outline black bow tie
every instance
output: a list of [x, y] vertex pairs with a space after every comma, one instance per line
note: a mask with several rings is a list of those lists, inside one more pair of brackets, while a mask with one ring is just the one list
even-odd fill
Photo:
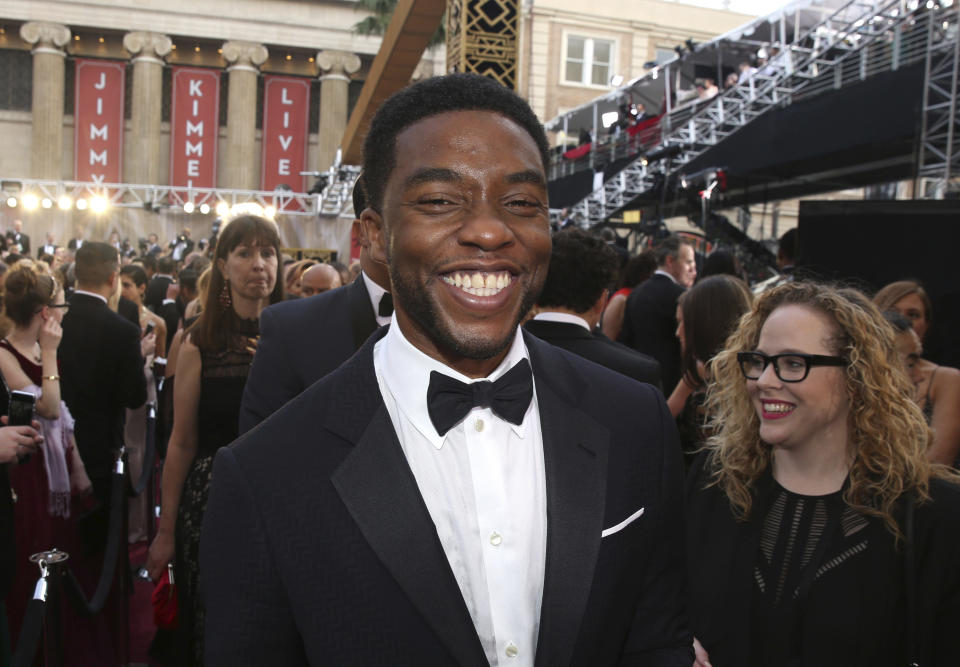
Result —
[[499, 379], [494, 382], [482, 381], [467, 384], [435, 371], [431, 372], [427, 395], [429, 416], [439, 435], [443, 436], [466, 416], [474, 407], [491, 408], [496, 415], [515, 425], [521, 424], [528, 408], [533, 392], [532, 375], [529, 362], [524, 358]]
[[394, 308], [391, 293], [384, 293], [379, 302], [378, 307], [378, 316], [383, 317], [388, 317], [392, 316]]

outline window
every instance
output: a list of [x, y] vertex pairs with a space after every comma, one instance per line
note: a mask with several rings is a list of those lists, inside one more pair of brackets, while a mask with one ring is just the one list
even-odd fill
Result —
[[602, 86], [608, 86], [612, 68], [612, 59], [614, 42], [609, 40], [589, 38], [568, 34], [564, 75], [565, 82], [587, 85]]
[[655, 61], [657, 65], [663, 64], [675, 58], [677, 54], [673, 48], [665, 47], [657, 47], [655, 53]]

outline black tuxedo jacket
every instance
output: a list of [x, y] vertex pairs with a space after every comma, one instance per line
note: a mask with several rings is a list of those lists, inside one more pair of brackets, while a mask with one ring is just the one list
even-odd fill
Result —
[[654, 358], [640, 353], [613, 341], [601, 334], [592, 333], [577, 324], [539, 320], [530, 320], [523, 325], [526, 330], [541, 339], [594, 362], [642, 382], [646, 382], [662, 389], [659, 364]]
[[680, 344], [675, 334], [677, 326], [676, 313], [677, 301], [684, 288], [666, 276], [655, 274], [633, 290], [627, 299], [620, 342], [655, 358], [660, 364], [664, 390], [669, 396], [680, 378]]
[[172, 282], [172, 278], [165, 276], [155, 275], [148, 283], [144, 294], [143, 303], [155, 313], [160, 314], [163, 302], [166, 297], [167, 289]]
[[13, 231], [9, 231], [6, 235], [8, 242], [8, 247], [18, 244], [22, 247], [18, 253], [24, 256], [29, 256], [31, 248], [30, 242], [30, 238], [27, 234], [21, 233], [19, 234]]
[[334, 370], [355, 353], [378, 327], [365, 282], [361, 276], [350, 284], [315, 296], [277, 303], [267, 308], [260, 315], [260, 340], [244, 390], [239, 419], [239, 433], [243, 434], [261, 422], [313, 383]]
[[114, 459], [113, 451], [123, 445], [124, 408], [137, 408], [146, 401], [146, 382], [140, 350], [140, 328], [113, 311], [102, 300], [83, 294], [73, 294], [70, 300], [70, 306], [63, 320], [63, 334], [58, 351], [61, 373], [61, 394], [75, 420], [75, 439], [88, 473], [95, 485], [104, 480], [108, 483]]
[[[208, 665], [389, 665], [394, 666], [487, 665], [483, 649], [418, 487], [401, 448], [380, 393], [373, 364], [373, 345], [385, 332], [379, 331], [345, 364], [309, 388], [251, 432], [217, 453], [200, 547], [201, 587], [206, 609], [206, 660]], [[542, 422], [547, 501], [546, 565], [536, 664], [542, 667], [634, 665], [690, 667], [693, 656], [683, 605], [682, 464], [675, 426], [658, 391], [526, 335]], [[644, 514], [603, 539], [600, 535], [642, 509]]]

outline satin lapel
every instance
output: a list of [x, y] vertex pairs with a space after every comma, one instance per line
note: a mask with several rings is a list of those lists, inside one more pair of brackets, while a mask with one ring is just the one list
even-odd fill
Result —
[[343, 289], [348, 290], [348, 305], [355, 349], [359, 349], [369, 337], [378, 327], [368, 292], [363, 277], [359, 276]]
[[416, 482], [404, 456], [383, 401], [352, 451], [332, 476], [332, 482], [365, 538], [408, 597], [460, 665], [488, 665], [483, 649]]
[[547, 540], [544, 584], [536, 665], [544, 667], [559, 667], [570, 663], [590, 593], [600, 545], [605, 505], [609, 431], [578, 407], [578, 398], [584, 386], [560, 351], [527, 335], [525, 339], [531, 354], [541, 419], [546, 477], [547, 511]]

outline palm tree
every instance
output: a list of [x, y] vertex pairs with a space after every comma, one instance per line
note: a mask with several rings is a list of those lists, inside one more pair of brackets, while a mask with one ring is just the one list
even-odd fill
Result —
[[[353, 27], [354, 32], [361, 35], [372, 35], [381, 36], [385, 33], [397, 4], [397, 0], [357, 0], [358, 6], [373, 13], [357, 23]], [[443, 44], [445, 40], [445, 14], [443, 19], [428, 44], [428, 48]]]

